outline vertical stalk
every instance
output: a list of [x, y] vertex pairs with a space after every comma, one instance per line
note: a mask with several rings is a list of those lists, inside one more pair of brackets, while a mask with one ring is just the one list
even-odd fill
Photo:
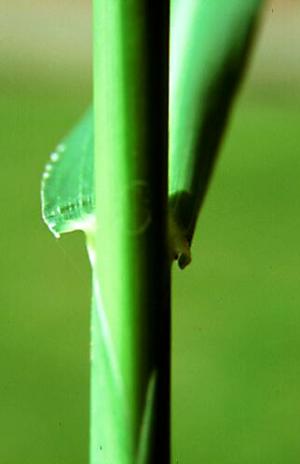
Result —
[[95, 133], [96, 251], [93, 281], [94, 297], [92, 317], [91, 410], [90, 464], [112, 463], [117, 464], [168, 463], [170, 459], [169, 442], [170, 343], [169, 272], [166, 232], [167, 200], [168, 112], [168, 76], [169, 6], [167, 0], [154, 5], [145, 0], [94, 0], [94, 129]]

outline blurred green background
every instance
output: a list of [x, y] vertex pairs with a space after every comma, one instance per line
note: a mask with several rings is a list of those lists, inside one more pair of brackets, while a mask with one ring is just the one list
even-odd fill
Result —
[[[249, 71], [236, 105], [217, 169], [199, 222], [194, 244], [192, 265], [183, 272], [173, 269], [173, 464], [295, 464], [300, 462], [300, 275], [300, 203], [300, 112], [300, 8], [294, 0], [269, 2]], [[55, 240], [41, 221], [39, 192], [41, 173], [51, 150], [79, 117], [91, 99], [91, 14], [89, 2], [81, 0], [37, 1], [22, 2], [2, 0], [0, 10], [1, 49], [0, 64], [1, 159], [0, 300], [0, 464], [87, 464], [88, 449], [89, 339], [90, 273], [82, 234], [74, 233]]]

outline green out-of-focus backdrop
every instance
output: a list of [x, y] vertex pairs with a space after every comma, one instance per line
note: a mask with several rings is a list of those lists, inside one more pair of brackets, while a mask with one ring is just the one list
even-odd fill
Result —
[[[218, 166], [198, 226], [194, 244], [192, 265], [183, 272], [173, 268], [173, 357], [172, 420], [173, 464], [298, 464], [300, 460], [300, 47], [300, 4], [295, 0], [276, 0], [268, 2], [256, 49], [232, 116]], [[43, 168], [53, 147], [81, 115], [91, 98], [91, 5], [87, 0], [53, 0], [35, 1], [2, 0], [0, 7], [0, 219], [0, 464], [88, 464], [89, 338], [90, 275], [82, 234], [74, 233], [56, 240], [42, 223], [40, 211], [40, 181]]]

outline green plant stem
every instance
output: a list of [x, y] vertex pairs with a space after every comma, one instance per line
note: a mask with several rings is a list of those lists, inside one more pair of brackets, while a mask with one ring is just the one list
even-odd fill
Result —
[[93, 281], [94, 298], [92, 320], [91, 413], [90, 464], [112, 463], [125, 464], [168, 463], [170, 459], [169, 442], [170, 343], [169, 272], [166, 232], [167, 207], [168, 55], [169, 6], [166, 0], [158, 4], [158, 12], [147, 0], [94, 0], [94, 104], [96, 227], [95, 247], [89, 244], [95, 265]]

